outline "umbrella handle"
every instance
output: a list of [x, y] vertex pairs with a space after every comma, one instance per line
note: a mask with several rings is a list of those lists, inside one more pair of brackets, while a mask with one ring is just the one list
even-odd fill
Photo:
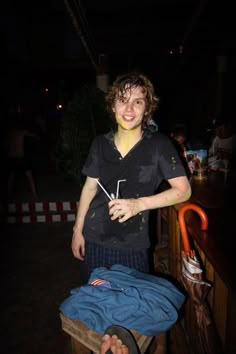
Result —
[[197, 205], [193, 203], [187, 203], [180, 208], [178, 212], [178, 219], [181, 233], [182, 237], [183, 247], [185, 252], [190, 254], [191, 249], [190, 248], [190, 244], [189, 242], [187, 229], [184, 216], [186, 211], [191, 210], [197, 212], [201, 220], [201, 230], [207, 230], [208, 228], [208, 219], [207, 215], [203, 209]]

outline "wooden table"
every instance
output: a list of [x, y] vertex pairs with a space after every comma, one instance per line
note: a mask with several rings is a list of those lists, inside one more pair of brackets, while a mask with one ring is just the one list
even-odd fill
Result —
[[[168, 270], [170, 275], [181, 282], [182, 269], [181, 254], [183, 247], [180, 228], [178, 222], [178, 211], [181, 206], [189, 202], [195, 203], [204, 209], [208, 217], [209, 223], [209, 227], [207, 231], [200, 230], [200, 218], [194, 211], [187, 211], [185, 218], [187, 229], [189, 234], [189, 238], [192, 242], [201, 262], [204, 272], [204, 278], [212, 284], [212, 286], [207, 297], [208, 302], [215, 325], [221, 341], [223, 354], [232, 354], [236, 353], [236, 339], [235, 335], [236, 327], [236, 288], [235, 253], [233, 244], [236, 233], [236, 211], [235, 196], [236, 192], [235, 179], [232, 179], [225, 183], [224, 175], [220, 173], [211, 173], [206, 181], [191, 181], [192, 189], [192, 195], [189, 201], [172, 206], [160, 209], [160, 213], [159, 218], [165, 225], [164, 231], [168, 233], [168, 243], [166, 249], [168, 256]], [[188, 340], [191, 345], [192, 352], [195, 354], [202, 354], [202, 349], [199, 345], [198, 330], [196, 324], [196, 319], [193, 302], [190, 297], [185, 305], [184, 322]], [[158, 257], [161, 250], [157, 249], [157, 260], [156, 264], [158, 265]], [[159, 231], [161, 238], [161, 227]]]
[[[80, 320], [72, 320], [60, 313], [60, 316], [62, 324], [62, 329], [71, 336], [72, 352], [74, 354], [90, 354], [92, 350], [92, 352], [96, 354], [100, 354], [100, 347], [101, 343], [102, 335], [97, 333], [90, 329]], [[151, 342], [154, 337], [141, 335], [137, 332], [132, 330], [132, 333], [142, 354], [144, 354]], [[160, 342], [163, 343], [163, 339], [164, 333], [160, 335], [159, 334]], [[165, 352], [159, 350], [160, 354]]]

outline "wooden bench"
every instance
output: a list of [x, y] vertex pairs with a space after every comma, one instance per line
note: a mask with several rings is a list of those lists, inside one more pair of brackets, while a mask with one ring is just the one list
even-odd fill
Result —
[[[99, 354], [102, 335], [97, 333], [90, 329], [80, 320], [72, 320], [60, 313], [60, 316], [62, 324], [62, 328], [66, 333], [70, 335], [71, 339], [72, 351], [73, 354], [91, 354], [91, 350], [95, 354]], [[152, 336], [145, 336], [138, 333], [132, 330], [131, 331], [135, 338], [138, 346], [140, 350], [141, 354], [144, 354], [149, 346], [153, 338]], [[156, 349], [155, 354], [164, 354], [165, 352], [166, 342], [165, 338], [167, 334], [163, 333], [158, 336], [159, 347], [158, 349], [158, 344]]]

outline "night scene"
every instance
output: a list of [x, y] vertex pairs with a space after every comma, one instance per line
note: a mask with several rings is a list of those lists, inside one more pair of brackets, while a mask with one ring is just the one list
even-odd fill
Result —
[[3, 5], [0, 17], [2, 50], [1, 157], [0, 220], [2, 240], [3, 301], [2, 318], [3, 353], [18, 354], [234, 354], [236, 350], [235, 332], [236, 328], [236, 281], [234, 267], [233, 238], [236, 233], [235, 219], [236, 179], [236, 121], [233, 110], [236, 82], [236, 49], [233, 4], [207, 0], [150, 0], [144, 1], [44, 0], [33, 2], [12, 0]]

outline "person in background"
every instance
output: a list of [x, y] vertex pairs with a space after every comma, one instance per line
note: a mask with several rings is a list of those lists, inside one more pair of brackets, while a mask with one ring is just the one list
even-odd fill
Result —
[[185, 125], [181, 124], [176, 124], [170, 133], [170, 137], [178, 153], [183, 164], [188, 178], [192, 177], [191, 176], [191, 171], [190, 171], [186, 157], [186, 151], [188, 150], [187, 137], [187, 133]]
[[24, 174], [27, 178], [32, 195], [35, 200], [38, 200], [38, 195], [32, 169], [31, 163], [26, 153], [25, 147], [27, 138], [37, 139], [38, 141], [38, 136], [30, 131], [24, 127], [20, 117], [14, 121], [13, 124], [8, 131], [4, 139], [4, 146], [5, 152], [7, 159], [7, 171], [8, 197], [11, 198], [13, 191], [13, 186], [15, 180], [19, 174]]
[[232, 169], [234, 162], [236, 146], [236, 134], [235, 127], [232, 120], [221, 117], [222, 118], [215, 119], [213, 123], [213, 131], [216, 133], [212, 140], [211, 144], [209, 148], [208, 157], [209, 157], [208, 162], [210, 169], [215, 170], [228, 170]]
[[171, 138], [174, 142], [178, 148], [181, 156], [181, 153], [184, 157], [185, 156], [185, 152], [187, 148], [187, 134], [185, 126], [182, 124], [176, 124], [172, 130], [171, 129], [170, 136]]
[[236, 173], [236, 136], [235, 123], [231, 117], [219, 117], [213, 120], [213, 125], [210, 130], [214, 133], [208, 153], [208, 165], [210, 172], [219, 176], [223, 177], [224, 189], [222, 204], [223, 204], [221, 218], [225, 235], [232, 235], [232, 230], [235, 230], [235, 223], [236, 207], [235, 203], [236, 193], [235, 181]]
[[194, 170], [200, 169], [201, 167], [201, 162], [199, 158], [197, 153], [195, 152], [194, 151], [193, 156]]

